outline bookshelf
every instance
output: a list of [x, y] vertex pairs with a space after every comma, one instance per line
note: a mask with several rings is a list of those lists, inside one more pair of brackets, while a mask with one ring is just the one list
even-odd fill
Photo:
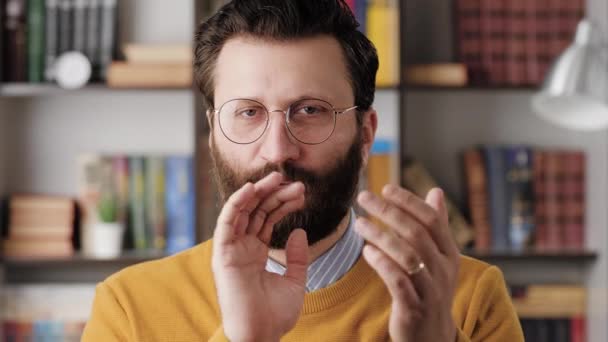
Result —
[[[487, 86], [443, 87], [406, 86], [402, 97], [404, 112], [402, 143], [403, 151], [421, 161], [461, 208], [466, 207], [464, 175], [462, 169], [461, 152], [468, 147], [481, 143], [498, 144], [521, 143], [546, 147], [582, 149], [587, 155], [587, 193], [585, 252], [573, 254], [565, 252], [546, 254], [528, 253], [518, 254], [494, 252], [481, 253], [473, 251], [466, 254], [499, 266], [509, 283], [548, 283], [581, 284], [587, 288], [587, 341], [605, 341], [608, 334], [606, 306], [606, 289], [608, 285], [608, 236], [605, 228], [608, 224], [605, 205], [608, 199], [608, 132], [581, 133], [558, 128], [537, 118], [532, 111], [529, 101], [537, 88], [528, 86]], [[407, 0], [406, 5], [406, 35], [411, 38], [401, 45], [406, 51], [406, 63], [450, 62], [456, 60], [454, 22], [449, 14], [454, 8], [454, 1], [429, 0]], [[586, 14], [605, 30], [608, 25], [605, 14], [608, 10], [608, 6], [604, 0], [587, 0], [586, 5]]]

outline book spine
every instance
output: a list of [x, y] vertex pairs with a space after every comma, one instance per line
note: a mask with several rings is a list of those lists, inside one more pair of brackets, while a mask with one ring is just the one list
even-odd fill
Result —
[[149, 239], [148, 244], [157, 250], [164, 250], [166, 245], [165, 233], [166, 229], [165, 224], [165, 175], [164, 158], [156, 156], [151, 156], [146, 158], [145, 162], [146, 190], [145, 188], [146, 198], [146, 227], [149, 229], [148, 234]]
[[58, 0], [58, 24], [59, 28], [58, 35], [58, 55], [60, 55], [71, 50], [73, 47], [72, 37], [73, 33], [73, 5], [72, 0]]
[[145, 222], [145, 189], [144, 184], [145, 180], [144, 171], [144, 161], [143, 157], [138, 157], [134, 156], [129, 158], [129, 175], [130, 219], [133, 243], [136, 250], [143, 250], [147, 248], [147, 240]]
[[544, 214], [546, 229], [546, 249], [553, 251], [558, 251], [562, 246], [563, 236], [563, 231], [560, 211], [562, 210], [560, 191], [560, 184], [562, 176], [562, 171], [560, 151], [547, 151], [545, 155], [544, 170], [545, 175], [544, 180]]
[[[5, 45], [5, 9], [6, 7], [4, 1], [6, 0], [0, 0], [0, 84], [6, 81], [5, 76], [5, 70], [8, 66], [4, 64], [6, 60], [5, 55], [8, 51]], [[0, 332], [1, 334], [1, 327]], [[1, 234], [1, 228], [0, 231]]]
[[523, 251], [532, 245], [532, 241], [534, 226], [532, 175], [532, 154], [531, 149], [525, 146], [512, 146], [506, 148], [506, 175], [507, 183], [506, 194], [507, 210], [509, 218], [508, 224], [509, 238], [511, 249], [518, 251]]
[[537, 0], [533, 2], [536, 4], [536, 18], [537, 22], [536, 27], [536, 37], [538, 72], [537, 78], [539, 83], [544, 79], [552, 61], [552, 57], [550, 53], [550, 43], [553, 38], [551, 31], [552, 14], [551, 7], [551, 0]]
[[584, 249], [585, 233], [584, 235], [585, 217], [585, 154], [581, 151], [569, 151], [564, 153], [563, 167], [564, 171], [562, 186], [563, 210], [562, 210], [564, 230], [564, 249], [579, 251]]
[[117, 205], [117, 221], [127, 226], [128, 221], [129, 195], [129, 161], [127, 156], [112, 156], [112, 163], [114, 186], [116, 192], [118, 204]]
[[483, 148], [484, 159], [487, 167], [488, 193], [489, 200], [492, 243], [493, 249], [500, 250], [505, 250], [509, 249], [508, 215], [506, 199], [506, 179], [505, 160], [502, 146], [487, 146]]
[[192, 157], [185, 157], [173, 156], [166, 159], [166, 201], [165, 201], [167, 220], [167, 253], [172, 254], [194, 246], [195, 242], [194, 211], [194, 185]]
[[5, 72], [8, 82], [26, 82], [28, 78], [27, 71], [27, 29], [26, 0], [6, 0], [4, 29], [5, 33], [6, 61]]
[[28, 56], [28, 81], [32, 83], [39, 83], [43, 81], [44, 55], [44, 0], [28, 0], [28, 27], [27, 34]]
[[373, 43], [377, 50], [379, 62], [379, 67], [376, 78], [376, 82], [377, 86], [393, 86], [399, 84], [399, 20], [398, 5], [396, 1], [371, 0], [367, 9], [367, 36]]
[[570, 342], [587, 342], [586, 325], [586, 318], [582, 315], [578, 315], [570, 318]]
[[45, 79], [48, 83], [54, 79], [53, 70], [53, 66], [59, 51], [58, 41], [59, 27], [58, 0], [45, 0], [45, 68], [44, 73]]
[[72, 50], [84, 53], [86, 48], [86, 39], [87, 35], [86, 28], [86, 18], [87, 0], [73, 0], [73, 25]]
[[92, 79], [98, 82], [100, 73], [100, 56], [99, 49], [101, 33], [100, 16], [101, 16], [100, 9], [100, 0], [88, 0], [86, 9], [87, 13], [86, 18], [87, 18], [86, 25], [86, 43], [85, 54], [91, 63], [92, 69]]
[[507, 5], [506, 14], [507, 37], [506, 69], [506, 83], [510, 85], [517, 86], [525, 84], [526, 80], [525, 60], [526, 48], [526, 4], [526, 0], [510, 0]]
[[480, 8], [479, 1], [471, 0], [458, 0], [457, 5], [457, 30], [458, 52], [459, 60], [467, 66], [468, 70], [468, 74], [471, 84], [477, 85], [482, 83], [481, 70], [481, 55], [480, 22]]
[[525, 41], [525, 62], [526, 84], [531, 85], [537, 85], [541, 82], [538, 60], [538, 42], [539, 22], [537, 16], [537, 0], [525, 2], [525, 32], [526, 36]]
[[100, 42], [99, 56], [100, 70], [100, 77], [102, 80], [106, 80], [107, 74], [107, 70], [113, 59], [114, 53], [114, 48], [116, 33], [117, 0], [101, 0], [101, 13], [100, 26], [101, 26], [99, 42]]
[[488, 205], [486, 170], [480, 149], [474, 148], [465, 152], [464, 157], [464, 162], [471, 222], [475, 231], [475, 236], [474, 245], [476, 250], [489, 250], [491, 247], [491, 236]]
[[492, 5], [491, 1], [480, 1], [480, 42], [481, 58], [480, 62], [481, 66], [481, 70], [482, 84], [486, 85], [491, 84], [492, 79], [491, 78], [493, 61], [492, 30], [493, 27], [492, 22]]
[[354, 0], [355, 6], [355, 17], [360, 26], [358, 28], [360, 32], [366, 33], [367, 31], [367, 17], [366, 19], [367, 14], [368, 0]]

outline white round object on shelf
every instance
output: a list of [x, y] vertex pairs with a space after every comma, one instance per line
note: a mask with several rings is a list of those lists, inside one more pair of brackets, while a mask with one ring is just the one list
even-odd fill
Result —
[[91, 76], [91, 64], [86, 56], [79, 52], [74, 51], [72, 52], [67, 52], [61, 55], [57, 60], [55, 64], [54, 73], [55, 79], [59, 86], [66, 89], [75, 89], [80, 88], [87, 84]]

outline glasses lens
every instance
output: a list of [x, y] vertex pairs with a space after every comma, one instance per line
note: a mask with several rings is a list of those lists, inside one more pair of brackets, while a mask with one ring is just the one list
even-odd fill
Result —
[[326, 140], [333, 132], [335, 125], [335, 116], [333, 108], [329, 103], [319, 100], [302, 100], [291, 105], [289, 109], [287, 126], [293, 136], [303, 143], [314, 144], [320, 143]]
[[267, 111], [263, 105], [257, 101], [237, 99], [226, 102], [220, 109], [219, 114], [219, 122], [221, 130], [228, 139], [234, 142], [244, 144], [253, 142], [259, 138], [265, 131], [268, 121], [268, 115]]

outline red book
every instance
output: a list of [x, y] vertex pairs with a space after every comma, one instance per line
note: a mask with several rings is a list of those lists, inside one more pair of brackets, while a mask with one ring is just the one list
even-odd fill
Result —
[[581, 151], [571, 151], [562, 153], [563, 163], [563, 180], [561, 192], [562, 196], [562, 208], [564, 248], [571, 250], [580, 250], [584, 249], [584, 245], [585, 209], [586, 205], [585, 196], [585, 154]]
[[586, 320], [584, 316], [575, 316], [570, 319], [570, 342], [587, 342], [586, 329]]
[[506, 46], [506, 83], [515, 86], [526, 84], [526, 43], [528, 34], [526, 31], [526, 4], [527, 0], [510, 0], [507, 5], [506, 12], [507, 41]]
[[526, 34], [525, 45], [525, 61], [526, 83], [529, 85], [537, 85], [541, 83], [538, 56], [538, 35], [540, 31], [539, 22], [537, 15], [537, 1], [525, 1], [525, 30]]
[[475, 235], [474, 245], [476, 250], [489, 250], [491, 247], [491, 233], [488, 204], [486, 170], [481, 152], [478, 149], [475, 148], [465, 151], [464, 158], [464, 162], [466, 179], [471, 223], [474, 229]]
[[542, 167], [544, 171], [544, 216], [546, 227], [546, 249], [552, 251], [559, 251], [562, 247], [563, 235], [563, 231], [561, 219], [561, 183], [562, 178], [561, 153], [557, 151], [546, 151], [545, 156], [544, 163]]
[[506, 55], [506, 42], [505, 38], [506, 34], [505, 16], [506, 4], [506, 0], [485, 0], [481, 2], [481, 8], [480, 17], [482, 38], [482, 66], [488, 77], [488, 83], [492, 85], [500, 85], [505, 83], [505, 75], [506, 69], [505, 65]]
[[458, 53], [459, 61], [467, 66], [470, 83], [475, 85], [483, 83], [483, 76], [481, 68], [481, 54], [480, 9], [480, 0], [457, 0], [457, 31]]
[[537, 77], [539, 84], [543, 81], [550, 66], [553, 61], [552, 55], [550, 52], [550, 42], [552, 38], [552, 31], [551, 27], [552, 17], [555, 14], [551, 10], [551, 0], [535, 0], [536, 6], [536, 21], [537, 19], [536, 28], [536, 36], [538, 69], [538, 73]]

